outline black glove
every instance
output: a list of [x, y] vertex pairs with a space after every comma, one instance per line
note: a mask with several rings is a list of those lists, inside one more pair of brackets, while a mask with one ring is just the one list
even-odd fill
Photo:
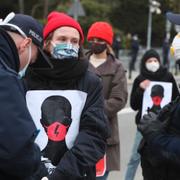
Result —
[[37, 170], [32, 176], [25, 179], [26, 180], [39, 180], [45, 176], [48, 176], [48, 172], [43, 162], [40, 163], [42, 164], [40, 164], [38, 169]]
[[[53, 173], [49, 175], [42, 178], [41, 180], [61, 180], [61, 179], [65, 180], [69, 180], [69, 177], [68, 177], [64, 175], [61, 174], [63, 173], [61, 173], [56, 169]], [[72, 180], [72, 177], [71, 178]]]
[[158, 134], [165, 132], [166, 126], [167, 128], [167, 123], [166, 121], [162, 122], [158, 119], [158, 115], [152, 112], [150, 112], [150, 113], [143, 116], [143, 118], [142, 118], [137, 126], [139, 131], [140, 131], [147, 142], [151, 140], [152, 138]]
[[171, 115], [174, 111], [177, 106], [177, 104], [179, 104], [180, 99], [179, 95], [175, 100], [164, 106], [160, 111], [158, 115], [158, 119], [161, 121], [169, 121], [171, 117]]

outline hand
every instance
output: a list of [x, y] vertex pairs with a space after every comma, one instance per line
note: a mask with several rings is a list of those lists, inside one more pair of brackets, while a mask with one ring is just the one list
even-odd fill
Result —
[[63, 174], [63, 178], [61, 172], [59, 170], [55, 171], [57, 170], [53, 171], [54, 172], [50, 174], [46, 177], [43, 177], [47, 179], [40, 179], [43, 180], [59, 180], [64, 179], [62, 180], [70, 179], [67, 177], [66, 179]]
[[158, 115], [152, 112], [151, 112], [148, 114], [144, 115], [142, 119], [140, 121], [137, 127], [138, 127], [138, 129], [142, 134], [145, 139], [145, 140], [149, 141], [155, 136], [159, 133], [161, 133], [165, 131], [166, 123], [167, 122], [162, 122], [158, 119]]
[[150, 84], [150, 80], [146, 80], [148, 79], [145, 80], [140, 83], [140, 87], [145, 90]]
[[48, 178], [46, 177], [44, 177], [40, 180], [48, 180]]
[[158, 118], [160, 121], [169, 121], [171, 117], [174, 112], [174, 111], [179, 103], [180, 103], [180, 97], [178, 96], [175, 100], [166, 105], [161, 109], [159, 113]]

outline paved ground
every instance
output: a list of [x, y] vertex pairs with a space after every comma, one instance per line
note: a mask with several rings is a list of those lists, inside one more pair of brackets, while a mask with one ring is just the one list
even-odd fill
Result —
[[[121, 150], [121, 171], [114, 172], [110, 173], [110, 175], [108, 178], [108, 180], [124, 180], [125, 173], [130, 155], [136, 128], [134, 121], [135, 112], [134, 112], [130, 109], [127, 108], [126, 110], [119, 114], [119, 126], [120, 132]], [[138, 170], [137, 170], [135, 179], [133, 180], [143, 180], [140, 166], [139, 166]]]

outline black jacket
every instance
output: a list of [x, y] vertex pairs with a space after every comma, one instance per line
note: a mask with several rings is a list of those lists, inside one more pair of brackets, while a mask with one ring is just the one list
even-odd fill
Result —
[[179, 101], [175, 104], [173, 108], [174, 109], [171, 113], [169, 122], [168, 126], [165, 131], [161, 132], [162, 131], [156, 132], [155, 133], [157, 134], [152, 135], [153, 137], [150, 141], [146, 142], [146, 143], [141, 151], [141, 162], [143, 169], [143, 175], [146, 180], [179, 180], [180, 178], [180, 170], [179, 172], [180, 164], [180, 125], [179, 121], [180, 115], [180, 106]]
[[0, 138], [0, 179], [4, 180], [11, 179], [17, 180], [21, 180], [28, 176], [32, 174], [39, 164], [40, 160], [40, 151], [38, 147], [34, 142], [36, 134], [36, 128], [34, 123], [32, 119], [26, 106], [25, 96], [25, 92], [23, 87], [22, 82], [18, 75], [19, 65], [19, 59], [16, 47], [14, 42], [9, 35], [4, 30], [0, 28], [0, 92]]
[[[47, 69], [37, 68], [36, 63], [29, 69], [26, 78], [29, 90], [77, 90], [82, 92], [87, 93], [87, 98], [81, 115], [79, 128], [79, 132], [72, 148], [66, 151], [64, 155], [61, 159], [57, 166], [52, 179], [54, 180], [58, 179], [75, 180], [95, 180], [95, 165], [98, 160], [104, 156], [106, 144], [106, 139], [109, 133], [107, 124], [107, 120], [104, 113], [104, 107], [102, 93], [102, 86], [98, 77], [92, 73], [87, 70], [88, 65], [86, 61], [81, 59], [79, 60], [75, 59], [67, 60], [60, 60], [50, 59], [54, 67], [53, 69]], [[41, 57], [37, 63], [37, 65], [41, 61]]]

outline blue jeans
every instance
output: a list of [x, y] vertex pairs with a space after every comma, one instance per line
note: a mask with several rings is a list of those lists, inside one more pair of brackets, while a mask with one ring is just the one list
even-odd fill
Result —
[[105, 176], [97, 177], [96, 176], [96, 180], [107, 180], [109, 173], [109, 171], [106, 171], [104, 175]]
[[138, 152], [137, 153], [138, 147], [142, 139], [142, 137], [141, 133], [137, 130], [136, 132], [133, 146], [130, 159], [128, 163], [127, 170], [125, 176], [125, 180], [133, 180], [135, 176], [136, 172], [137, 169], [140, 162], [140, 156]]

